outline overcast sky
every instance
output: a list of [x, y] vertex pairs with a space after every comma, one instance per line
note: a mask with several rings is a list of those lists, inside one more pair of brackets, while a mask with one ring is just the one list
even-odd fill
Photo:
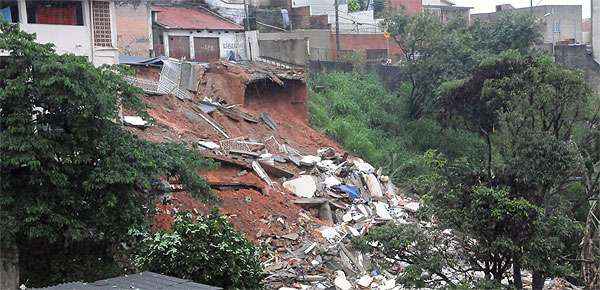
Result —
[[[493, 12], [495, 9], [495, 5], [502, 4], [510, 4], [517, 8], [525, 7], [529, 7], [531, 1], [527, 0], [451, 0], [460, 6], [464, 6], [475, 7], [470, 13], [478, 13]], [[533, 3], [535, 6], [540, 5], [583, 5], [583, 18], [590, 18], [590, 0], [533, 0]]]

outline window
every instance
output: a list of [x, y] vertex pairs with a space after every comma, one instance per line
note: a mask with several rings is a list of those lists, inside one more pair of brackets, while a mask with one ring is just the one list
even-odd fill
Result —
[[553, 32], [556, 33], [560, 33], [560, 21], [555, 21], [553, 24]]
[[41, 24], [66, 25], [73, 25], [84, 26], [83, 19], [82, 1], [26, 1], [27, 9], [27, 13], [28, 23]]
[[381, 61], [387, 59], [387, 55], [388, 53], [387, 49], [367, 49], [366, 52], [367, 60], [370, 61]]
[[93, 23], [94, 43], [95, 46], [104, 47], [112, 47], [111, 27], [110, 16], [110, 3], [105, 1], [93, 1], [92, 6], [92, 19]]
[[19, 16], [18, 3], [16, 0], [12, 1], [6, 1], [0, 0], [0, 20], [2, 20], [13, 23], [18, 23], [19, 21]]

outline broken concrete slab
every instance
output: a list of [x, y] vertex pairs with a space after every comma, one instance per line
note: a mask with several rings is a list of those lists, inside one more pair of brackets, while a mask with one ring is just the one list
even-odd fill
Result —
[[356, 284], [360, 286], [361, 287], [365, 288], [369, 288], [372, 282], [373, 282], [373, 278], [369, 275], [363, 275], [362, 277], [357, 280]]
[[221, 146], [216, 143], [211, 141], [202, 140], [198, 141], [198, 144], [203, 147], [212, 150], [219, 149], [220, 147]]
[[375, 175], [371, 173], [367, 174], [363, 174], [363, 178], [372, 198], [379, 199], [383, 198], [383, 191], [380, 183]]
[[326, 177], [323, 183], [324, 183], [327, 188], [331, 188], [333, 187], [341, 184], [341, 181], [337, 178], [333, 176], [329, 176], [327, 177]]
[[334, 281], [334, 284], [338, 290], [350, 290], [353, 288], [352, 284], [348, 281], [344, 272], [340, 270], [336, 271], [336, 277]]
[[309, 175], [302, 175], [295, 179], [290, 180], [283, 183], [283, 187], [285, 188], [297, 196], [302, 197], [308, 198], [312, 198], [316, 192], [317, 188], [315, 181], [313, 177]]
[[122, 119], [123, 123], [128, 126], [140, 128], [144, 128], [148, 127], [148, 122], [142, 119], [141, 117], [137, 116], [123, 116]]
[[252, 163], [252, 167], [253, 169], [261, 179], [262, 179], [271, 187], [273, 186], [273, 182], [261, 166], [257, 161], [253, 161]]
[[317, 156], [309, 155], [305, 155], [307, 156], [303, 156], [300, 160], [300, 164], [304, 166], [314, 166], [319, 162], [321, 161], [321, 158]]
[[382, 202], [377, 202], [373, 205], [375, 205], [376, 211], [377, 216], [381, 219], [386, 220], [390, 220], [393, 218], [392, 217], [389, 212], [387, 204]]
[[270, 128], [273, 130], [275, 130], [277, 129], [277, 125], [275, 121], [274, 121], [268, 113], [264, 112], [263, 111], [260, 115], [260, 119]]

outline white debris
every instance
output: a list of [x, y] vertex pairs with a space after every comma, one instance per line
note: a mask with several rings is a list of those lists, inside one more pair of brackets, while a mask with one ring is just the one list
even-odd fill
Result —
[[374, 203], [376, 210], [376, 212], [379, 217], [380, 218], [386, 220], [391, 220], [392, 218], [392, 217], [389, 212], [387, 204], [382, 202], [377, 202], [375, 203]]
[[271, 187], [273, 186], [273, 183], [269, 176], [267, 174], [262, 167], [257, 161], [253, 161], [252, 163], [252, 167], [259, 177], [262, 179]]
[[317, 187], [315, 181], [313, 177], [309, 175], [302, 175], [295, 179], [290, 180], [283, 183], [283, 187], [285, 188], [297, 196], [306, 198], [310, 198], [314, 197], [315, 191], [316, 193]]
[[313, 166], [317, 164], [317, 163], [321, 161], [321, 158], [317, 156], [309, 155], [305, 155], [307, 156], [303, 156], [300, 161], [300, 164], [306, 166]]
[[347, 280], [344, 272], [340, 270], [336, 271], [336, 277], [334, 281], [334, 284], [338, 290], [349, 290], [353, 288], [351, 283]]
[[220, 147], [217, 143], [210, 141], [206, 141], [200, 140], [202, 141], [198, 141], [198, 143], [199, 145], [208, 149], [215, 150], [215, 149], [219, 149]]
[[411, 202], [404, 205], [404, 208], [412, 212], [417, 212], [420, 207], [420, 203], [416, 202]]
[[364, 288], [368, 288], [371, 284], [373, 282], [373, 278], [371, 276], [367, 275], [363, 275], [357, 282], [358, 285]]
[[341, 181], [337, 178], [333, 176], [329, 176], [325, 178], [324, 183], [326, 187], [330, 188], [334, 186], [342, 184], [341, 183]]
[[360, 172], [370, 174], [368, 173], [373, 173], [375, 172], [375, 168], [369, 164], [365, 162], [361, 159], [359, 158], [357, 158], [353, 160], [353, 163]]
[[123, 116], [122, 120], [125, 125], [136, 127], [146, 127], [148, 123], [148, 122], [142, 119], [141, 117], [137, 116]]
[[319, 169], [326, 172], [334, 172], [339, 167], [331, 160], [324, 160], [317, 162], [317, 164], [316, 164]]
[[381, 199], [383, 196], [383, 192], [380, 184], [377, 178], [374, 174], [370, 173], [372, 174], [363, 174], [363, 177], [366, 183], [368, 189], [372, 197], [376, 199]]
[[334, 243], [337, 239], [341, 238], [339, 233], [336, 228], [327, 226], [324, 226], [319, 229], [319, 230], [322, 236], [331, 243]]

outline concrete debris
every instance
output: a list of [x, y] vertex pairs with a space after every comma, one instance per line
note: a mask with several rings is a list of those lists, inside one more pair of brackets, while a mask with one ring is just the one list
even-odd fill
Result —
[[379, 199], [383, 198], [383, 191], [379, 182], [377, 178], [374, 174], [370, 173], [371, 174], [363, 174], [363, 177], [366, 183], [368, 189], [372, 198]]
[[337, 271], [336, 272], [336, 277], [334, 281], [334, 286], [335, 284], [336, 289], [343, 290], [349, 290], [353, 288], [352, 284], [348, 281], [344, 272], [339, 270]]
[[128, 126], [140, 128], [145, 128], [148, 126], [148, 122], [142, 119], [141, 117], [137, 116], [123, 116], [122, 119], [123, 123]]
[[218, 149], [220, 148], [219, 144], [215, 143], [211, 141], [200, 140], [202, 141], [198, 141], [198, 144], [203, 147], [212, 150]]
[[364, 275], [355, 283], [358, 285], [364, 288], [369, 288], [369, 287], [373, 281], [374, 280], [373, 277], [372, 277], [368, 275]]
[[274, 183], [273, 182], [270, 178], [265, 171], [257, 161], [253, 161], [252, 163], [252, 167], [253, 169], [261, 179], [262, 179], [271, 187], [272, 187]]
[[275, 122], [269, 114], [265, 112], [264, 112], [260, 114], [260, 118], [267, 126], [273, 130], [277, 130], [277, 126]]
[[303, 156], [300, 160], [300, 164], [304, 166], [314, 166], [319, 162], [321, 161], [321, 158], [317, 156], [307, 155], [305, 156]]
[[416, 202], [409, 202], [403, 207], [406, 209], [412, 212], [417, 212], [420, 207], [420, 203]]
[[333, 187], [341, 184], [341, 181], [337, 178], [333, 176], [329, 176], [327, 177], [326, 177], [323, 183], [324, 183], [327, 188], [331, 188]]
[[295, 179], [287, 181], [283, 183], [283, 187], [285, 188], [297, 196], [301, 197], [310, 198], [314, 196], [317, 189], [315, 181], [313, 177], [309, 175], [303, 175]]

